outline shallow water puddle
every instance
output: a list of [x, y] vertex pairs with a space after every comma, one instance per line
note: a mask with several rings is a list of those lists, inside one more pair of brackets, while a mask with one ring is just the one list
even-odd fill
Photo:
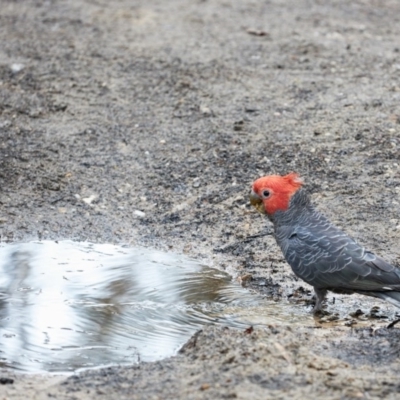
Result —
[[67, 241], [57, 242], [44, 241], [21, 244], [0, 244], [0, 365], [26, 371], [53, 371], [64, 372], [110, 364], [130, 364], [140, 361], [150, 361], [173, 355], [182, 344], [198, 329], [205, 324], [220, 324], [245, 328], [251, 324], [264, 324], [282, 322], [313, 324], [313, 319], [303, 307], [286, 307], [263, 300], [240, 286], [225, 273], [202, 265], [184, 256], [147, 249]]

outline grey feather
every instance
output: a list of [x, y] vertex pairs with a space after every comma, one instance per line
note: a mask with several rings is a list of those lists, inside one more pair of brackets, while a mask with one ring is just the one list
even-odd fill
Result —
[[378, 256], [368, 251], [330, 222], [312, 206], [306, 193], [301, 189], [292, 197], [288, 210], [276, 212], [271, 218], [275, 228], [275, 237], [287, 261], [296, 275], [314, 287], [319, 295], [318, 300], [320, 304], [327, 290], [339, 291], [347, 293], [357, 292], [366, 295], [380, 298], [400, 307], [400, 269], [388, 263]]

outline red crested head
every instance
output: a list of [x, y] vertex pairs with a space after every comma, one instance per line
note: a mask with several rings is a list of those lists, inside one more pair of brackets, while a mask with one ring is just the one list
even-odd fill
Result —
[[285, 176], [273, 175], [263, 177], [258, 179], [253, 183], [250, 198], [251, 204], [256, 207], [257, 210], [265, 214], [272, 215], [278, 211], [285, 211], [288, 209], [291, 197], [302, 187], [303, 182], [297, 173], [291, 173]]

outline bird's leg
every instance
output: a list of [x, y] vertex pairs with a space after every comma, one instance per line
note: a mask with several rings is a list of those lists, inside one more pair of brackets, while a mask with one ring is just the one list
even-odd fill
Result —
[[327, 293], [327, 290], [325, 289], [318, 289], [314, 287], [316, 298], [316, 302], [313, 311], [315, 313], [321, 310], [322, 304], [324, 300]]

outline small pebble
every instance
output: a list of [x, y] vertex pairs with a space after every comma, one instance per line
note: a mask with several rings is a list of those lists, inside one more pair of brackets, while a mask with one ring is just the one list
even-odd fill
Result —
[[209, 107], [203, 105], [201, 106], [200, 107], [200, 111], [203, 115], [208, 116], [210, 116], [212, 113]]
[[90, 196], [82, 199], [83, 202], [89, 205], [97, 198], [97, 195], [92, 195]]
[[200, 187], [200, 178], [196, 177], [198, 178], [194, 178], [193, 181], [192, 186], [193, 188], [197, 188]]
[[25, 66], [23, 64], [17, 63], [15, 63], [10, 66], [11, 70], [13, 73], [17, 73], [21, 71]]

